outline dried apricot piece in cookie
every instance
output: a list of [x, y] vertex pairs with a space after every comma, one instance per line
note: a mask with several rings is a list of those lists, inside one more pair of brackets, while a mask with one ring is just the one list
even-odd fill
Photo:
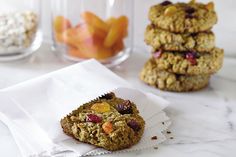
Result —
[[106, 134], [110, 134], [113, 130], [113, 126], [111, 122], [105, 122], [102, 126], [103, 129]]
[[212, 2], [208, 2], [210, 3], [206, 4], [206, 9], [209, 11], [213, 11], [214, 9], [214, 3]]
[[100, 103], [96, 103], [91, 106], [91, 109], [95, 111], [100, 113], [109, 112], [110, 110], [110, 105], [106, 102], [102, 102]]
[[175, 14], [177, 10], [178, 9], [174, 6], [171, 6], [167, 8], [166, 9], [164, 13], [164, 15], [169, 16], [171, 16]]

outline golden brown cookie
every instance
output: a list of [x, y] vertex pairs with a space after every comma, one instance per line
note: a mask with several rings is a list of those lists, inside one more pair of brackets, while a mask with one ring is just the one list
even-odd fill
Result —
[[193, 91], [199, 90], [207, 86], [210, 78], [210, 75], [186, 75], [176, 74], [161, 70], [158, 69], [155, 60], [151, 58], [147, 62], [143, 68], [140, 74], [140, 79], [147, 84], [151, 86], [153, 86], [162, 90], [178, 92], [182, 92]]
[[164, 51], [158, 51], [153, 53], [153, 57], [156, 63], [157, 69], [167, 71], [172, 73], [188, 75], [200, 75], [211, 74], [215, 73], [222, 67], [223, 61], [224, 53], [223, 49], [215, 48], [214, 48], [211, 53], [206, 53], [188, 52], [182, 53], [184, 52]]
[[213, 52], [212, 50], [215, 46], [215, 38], [214, 33], [210, 31], [197, 33], [182, 33], [184, 34], [178, 33], [174, 33], [163, 30], [158, 28], [153, 25], [148, 25], [146, 29], [145, 36], [145, 42], [149, 45], [153, 47], [155, 49], [162, 49], [168, 51], [196, 51], [200, 53], [201, 52]]
[[214, 8], [214, 4], [215, 3], [211, 2], [207, 4], [191, 2], [189, 3], [177, 3], [173, 4], [173, 3], [169, 1], [165, 1], [157, 5], [155, 5], [150, 8], [149, 14], [149, 18], [152, 24], [153, 24], [160, 28], [171, 32], [182, 33], [194, 33], [206, 31], [211, 29], [217, 22], [217, 16]]
[[128, 100], [124, 100], [120, 98], [116, 97], [114, 93], [109, 93], [97, 99], [83, 105], [78, 108], [61, 120], [61, 125], [65, 133], [82, 142], [88, 143], [111, 151], [123, 149], [128, 148], [134, 145], [139, 142], [144, 132], [145, 122], [139, 114], [139, 112], [135, 104]]

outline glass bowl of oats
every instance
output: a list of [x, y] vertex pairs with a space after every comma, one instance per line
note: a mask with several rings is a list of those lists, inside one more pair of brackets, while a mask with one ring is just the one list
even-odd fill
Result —
[[42, 40], [42, 33], [40, 29], [40, 12], [41, 0], [19, 0], [21, 1], [15, 0], [0, 0], [0, 61], [8, 61], [20, 59], [30, 55], [34, 52], [40, 47]]

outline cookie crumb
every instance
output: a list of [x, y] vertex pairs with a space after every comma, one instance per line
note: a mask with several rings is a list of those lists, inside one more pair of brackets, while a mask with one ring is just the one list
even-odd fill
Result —
[[174, 139], [174, 137], [170, 137], [170, 139]]
[[171, 134], [171, 131], [168, 131], [165, 133], [170, 134]]
[[152, 138], [151, 136], [151, 140], [157, 140], [157, 136], [153, 136]]
[[163, 125], [166, 123], [162, 122]]

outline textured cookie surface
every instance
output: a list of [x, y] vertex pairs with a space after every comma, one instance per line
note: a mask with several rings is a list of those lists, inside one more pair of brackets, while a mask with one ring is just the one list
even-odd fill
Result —
[[207, 32], [197, 33], [186, 33], [182, 34], [178, 33], [172, 33], [158, 28], [152, 25], [148, 25], [146, 29], [145, 36], [145, 41], [147, 44], [151, 46], [155, 49], [163, 49], [169, 51], [191, 51], [193, 50], [199, 52], [212, 52], [212, 50], [215, 46], [215, 39], [214, 35], [211, 31]]
[[202, 53], [188, 52], [184, 53], [165, 51], [160, 54], [156, 57], [154, 52], [153, 55], [157, 64], [157, 69], [167, 71], [172, 73], [190, 75], [197, 75], [212, 74], [217, 72], [222, 66], [223, 62], [224, 52], [223, 50], [218, 48], [214, 48], [211, 53]]
[[173, 4], [168, 1], [166, 1], [162, 3], [151, 7], [149, 13], [149, 18], [151, 22], [152, 23], [158, 27], [172, 32], [181, 33], [195, 33], [210, 30], [213, 26], [213, 25], [217, 23], [217, 17], [216, 13], [214, 9], [214, 3], [211, 2], [207, 4], [197, 3], [191, 2], [193, 3], [179, 3]]
[[128, 100], [124, 100], [115, 96], [114, 93], [109, 93], [100, 98], [93, 101], [85, 104], [80, 107], [61, 120], [61, 125], [65, 133], [69, 135], [82, 142], [88, 143], [111, 151], [118, 150], [131, 147], [133, 145], [139, 142], [142, 136], [144, 131], [145, 123], [143, 119], [140, 115], [136, 105]]
[[172, 73], [165, 71], [161, 71], [157, 69], [157, 67], [156, 63], [154, 59], [149, 59], [146, 63], [142, 70], [140, 74], [140, 79], [146, 83], [147, 84], [153, 86], [162, 90], [172, 91], [176, 92], [180, 92], [195, 91], [203, 88], [207, 86], [210, 78], [210, 75], [189, 75], [191, 76], [185, 75], [181, 75]]

